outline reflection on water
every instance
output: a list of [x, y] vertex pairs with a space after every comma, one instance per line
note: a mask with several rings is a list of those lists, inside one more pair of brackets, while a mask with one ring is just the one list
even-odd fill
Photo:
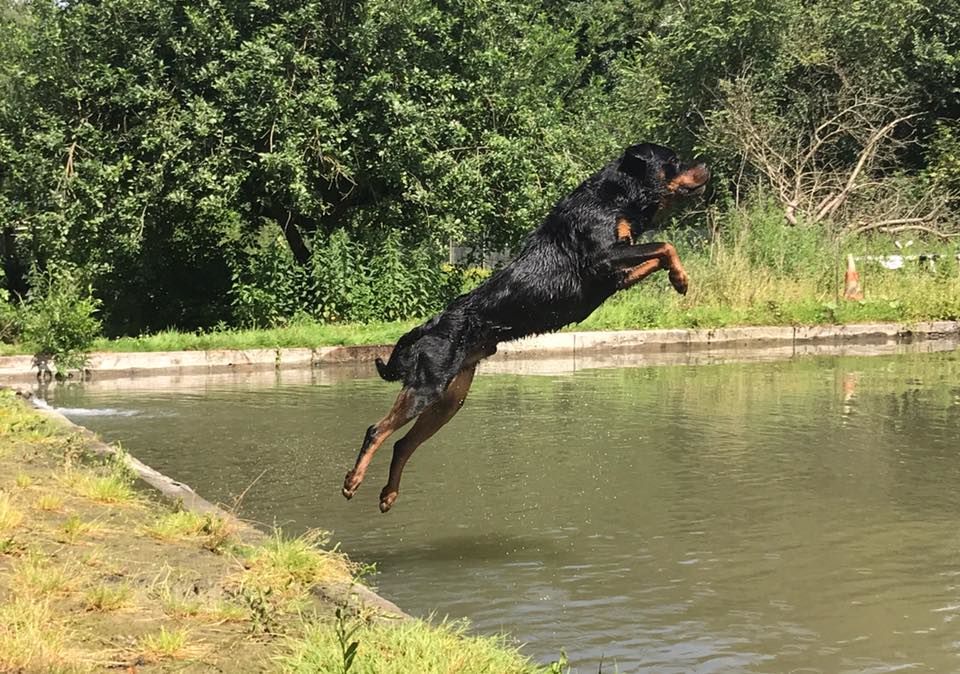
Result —
[[162, 472], [185, 481], [209, 498], [228, 503], [267, 470], [243, 499], [248, 516], [289, 530], [328, 527], [353, 557], [378, 563], [380, 592], [413, 613], [468, 616], [480, 632], [509, 631], [536, 658], [547, 661], [564, 649], [581, 672], [614, 671], [628, 672], [815, 672], [960, 671], [960, 357], [955, 353], [870, 358], [817, 358], [771, 363], [584, 371], [571, 376], [479, 376], [462, 413], [412, 458], [396, 508], [385, 517], [377, 510], [377, 496], [386, 476], [390, 450], [383, 449], [353, 502], [339, 497], [339, 485], [368, 424], [388, 409], [396, 389], [373, 379], [256, 387], [226, 385], [192, 392], [102, 392], [76, 387], [53, 390], [50, 402], [59, 407], [116, 412], [79, 419]]

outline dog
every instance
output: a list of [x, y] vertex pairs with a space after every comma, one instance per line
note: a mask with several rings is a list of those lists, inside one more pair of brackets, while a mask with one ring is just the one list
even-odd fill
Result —
[[400, 337], [387, 362], [376, 359], [377, 372], [386, 382], [402, 381], [403, 387], [388, 414], [367, 429], [355, 466], [345, 476], [341, 494], [350, 500], [362, 482], [375, 452], [391, 434], [416, 418], [416, 424], [394, 446], [388, 482], [380, 494], [380, 511], [386, 514], [398, 498], [402, 470], [414, 451], [453, 417], [463, 404], [479, 361], [497, 352], [497, 344], [534, 334], [548, 333], [586, 318], [615, 292], [632, 286], [658, 270], [665, 269], [676, 292], [686, 294], [689, 279], [672, 244], [662, 242], [637, 244], [633, 241], [652, 225], [654, 215], [676, 198], [703, 192], [711, 174], [705, 163], [683, 166], [672, 149], [646, 142], [628, 147], [620, 157], [610, 162], [555, 205], [541, 225], [529, 235], [519, 255], [475, 289], [453, 300], [444, 311]]

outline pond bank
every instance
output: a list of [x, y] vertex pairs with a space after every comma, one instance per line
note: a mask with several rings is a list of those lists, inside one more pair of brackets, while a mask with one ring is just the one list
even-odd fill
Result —
[[[892, 323], [805, 326], [564, 332], [536, 336], [501, 345], [490, 363], [521, 359], [564, 358], [692, 353], [713, 349], [780, 349], [811, 345], [852, 344], [874, 345], [906, 343], [960, 337], [960, 321], [933, 321], [908, 324]], [[170, 374], [208, 374], [262, 370], [278, 370], [325, 367], [330, 365], [361, 364], [389, 355], [392, 345], [360, 345], [308, 348], [293, 348], [119, 353], [99, 352], [91, 354], [87, 373], [94, 379]], [[31, 356], [0, 356], [0, 381], [26, 381], [37, 376]]]
[[[471, 665], [466, 671], [540, 671], [498, 640], [462, 636], [462, 626], [430, 625], [411, 618], [355, 581], [362, 570], [339, 553], [324, 549], [326, 534], [314, 531], [293, 539], [262, 532], [196, 495], [190, 488], [160, 474], [50, 410], [32, 410], [8, 389], [0, 392], [0, 591], [0, 671], [100, 671], [117, 667], [146, 672], [185, 671], [324, 671], [343, 668], [343, 649], [355, 640], [358, 671], [387, 671], [402, 662], [413, 671], [442, 671], [444, 663], [467, 656]], [[159, 490], [173, 505], [161, 503], [135, 487], [138, 479]], [[343, 648], [336, 636], [338, 626], [352, 633]]]

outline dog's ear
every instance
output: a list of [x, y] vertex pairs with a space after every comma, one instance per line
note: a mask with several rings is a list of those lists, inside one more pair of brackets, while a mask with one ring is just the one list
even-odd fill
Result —
[[621, 169], [627, 172], [639, 175], [645, 173], [647, 168], [655, 159], [656, 155], [654, 145], [647, 143], [629, 146], [625, 151], [621, 163]]

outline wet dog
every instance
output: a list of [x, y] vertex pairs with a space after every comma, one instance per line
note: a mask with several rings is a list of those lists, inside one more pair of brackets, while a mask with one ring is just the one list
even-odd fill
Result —
[[634, 239], [651, 226], [655, 214], [675, 198], [701, 192], [709, 179], [709, 169], [702, 163], [684, 167], [671, 149], [650, 143], [631, 146], [555, 205], [541, 225], [529, 235], [519, 255], [474, 290], [455, 299], [446, 310], [401, 337], [386, 364], [377, 358], [376, 367], [384, 381], [403, 381], [403, 388], [387, 416], [368, 428], [354, 468], [345, 477], [342, 492], [348, 500], [355, 494], [377, 449], [393, 433], [416, 418], [416, 424], [395, 444], [387, 484], [380, 493], [380, 510], [387, 513], [397, 500], [402, 470], [414, 451], [454, 416], [464, 402], [478, 362], [496, 352], [497, 344], [534, 334], [551, 332], [571, 323], [582, 321], [615, 292], [632, 286], [659, 269], [667, 270], [672, 285], [680, 294], [687, 291], [688, 277], [672, 244], [660, 242], [634, 245]]

